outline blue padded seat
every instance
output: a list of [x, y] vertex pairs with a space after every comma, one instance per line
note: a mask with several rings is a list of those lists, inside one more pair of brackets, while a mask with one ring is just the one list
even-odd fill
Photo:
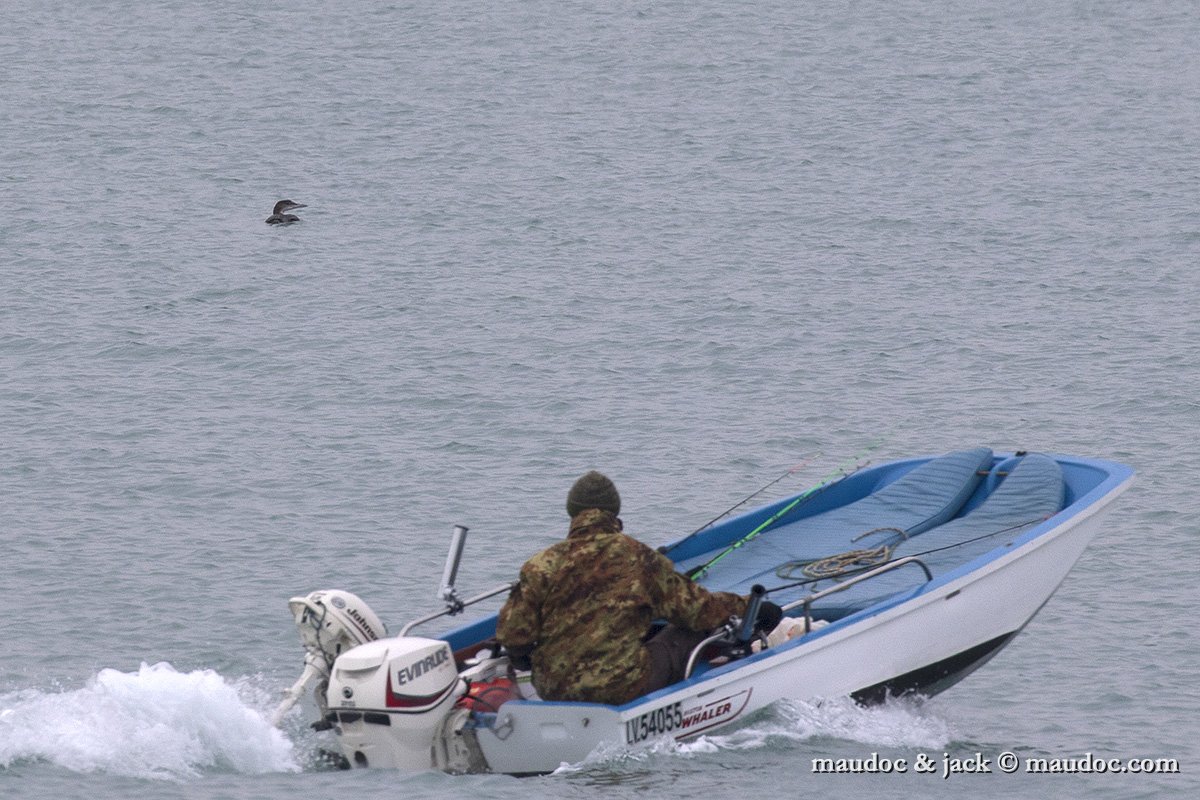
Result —
[[[981, 482], [980, 472], [990, 468], [993, 455], [989, 448], [974, 448], [937, 457], [913, 469], [890, 484], [856, 502], [812, 516], [781, 524], [764, 532], [740, 548], [737, 553], [717, 563], [700, 582], [708, 588], [747, 594], [755, 583], [778, 583], [775, 573], [776, 567], [791, 561], [816, 559], [854, 549], [902, 541], [903, 537], [896, 533], [853, 541], [855, 537], [878, 528], [897, 528], [912, 537], [954, 518]], [[715, 552], [681, 562], [679, 568], [684, 570], [708, 560]]]
[[[1060, 465], [1050, 457], [1039, 454], [1030, 454], [1001, 462], [987, 480], [999, 480], [998, 485], [979, 506], [964, 516], [915, 536], [897, 545], [892, 554], [893, 559], [917, 555], [937, 577], [1005, 543], [1010, 539], [997, 534], [1040, 521], [1062, 509], [1065, 498], [1065, 486]], [[818, 602], [814, 607], [815, 616], [826, 618], [837, 618], [899, 593], [915, 590], [926, 581], [924, 574], [917, 566], [908, 566], [870, 580]], [[836, 580], [828, 580], [809, 586], [792, 600], [833, 585]], [[1007, 470], [1007, 477], [998, 476]]]

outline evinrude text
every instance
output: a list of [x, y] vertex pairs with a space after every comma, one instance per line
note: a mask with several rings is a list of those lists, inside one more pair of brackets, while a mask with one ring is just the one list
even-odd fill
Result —
[[402, 685], [415, 680], [425, 673], [429, 672], [448, 661], [450, 656], [449, 649], [439, 649], [435, 654], [428, 656], [396, 671], [396, 683]]

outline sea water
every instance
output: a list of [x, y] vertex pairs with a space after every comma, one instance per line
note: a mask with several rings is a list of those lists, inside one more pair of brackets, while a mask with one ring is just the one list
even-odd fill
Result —
[[[543, 797], [756, 796], [1190, 797], [1200, 761], [1194, 616], [1200, 416], [1200, 223], [1195, 206], [1200, 168], [1200, 21], [1190, 3], [782, 3], [651, 2], [574, 3], [61, 3], [0, 5], [0, 553], [0, 797], [41, 798]], [[511, 578], [526, 557], [564, 535], [564, 492], [578, 473], [598, 467], [618, 482], [627, 531], [655, 546], [682, 536], [810, 455], [809, 465], [774, 489], [795, 492], [880, 436], [876, 460], [984, 445], [1112, 458], [1140, 473], [1055, 596], [1007, 650], [946, 694], [867, 709], [802, 694], [703, 739], [636, 752], [614, 747], [538, 779], [328, 770], [308, 701], [274, 731], [263, 720], [303, 666], [286, 599], [323, 587], [359, 593], [394, 630], [430, 609], [453, 524], [472, 527], [459, 587], [482, 589]], [[999, 772], [998, 757], [1177, 760], [1179, 773]], [[297, 226], [265, 226], [272, 204], [285, 197], [307, 205]], [[862, 769], [824, 773], [823, 758]], [[991, 772], [942, 771], [989, 761]]]

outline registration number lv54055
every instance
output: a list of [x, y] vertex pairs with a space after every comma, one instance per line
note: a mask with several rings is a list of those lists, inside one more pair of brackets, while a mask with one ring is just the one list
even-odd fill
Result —
[[625, 729], [627, 743], [634, 744], [663, 734], [670, 733], [682, 728], [683, 724], [682, 704], [678, 702], [648, 712], [626, 722]]

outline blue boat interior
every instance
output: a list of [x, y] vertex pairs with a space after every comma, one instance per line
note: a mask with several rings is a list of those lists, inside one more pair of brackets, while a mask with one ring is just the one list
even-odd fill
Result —
[[[974, 448], [937, 457], [884, 476], [877, 487], [856, 487], [862, 498], [824, 510], [806, 501], [781, 518], [733, 552], [715, 562], [698, 580], [709, 589], [748, 594], [755, 583], [773, 589], [771, 600], [782, 605], [833, 585], [869, 567], [855, 568], [833, 578], [809, 578], [804, 567], [822, 560], [858, 551], [886, 547], [884, 560], [917, 555], [937, 577], [1005, 543], [1002, 534], [1021, 530], [1063, 509], [1067, 496], [1061, 467], [1053, 458], [1035, 453], [996, 458], [988, 448]], [[834, 621], [879, 601], [919, 589], [928, 579], [915, 565], [879, 576], [813, 603], [813, 617]], [[728, 544], [681, 558], [677, 565], [682, 572], [704, 564], [728, 548]]]
[[[790, 579], [796, 567], [856, 550], [885, 548], [887, 560], [916, 556], [936, 578], [974, 569], [1004, 552], [1001, 548], [1039, 534], [1039, 524], [1058, 513], [1084, 507], [1130, 478], [1134, 472], [1124, 465], [1095, 460], [1027, 453], [997, 455], [987, 448], [974, 448], [936, 457], [903, 459], [857, 471], [802, 494], [791, 496], [717, 523], [661, 548], [683, 573], [722, 557], [695, 578], [709, 588], [747, 594], [756, 582], [768, 587], [771, 600], [783, 606], [830, 587], [872, 567], [851, 567], [847, 572], [815, 578]], [[924, 571], [910, 563], [813, 602], [813, 618], [831, 623], [834, 630], [872, 613], [871, 606], [884, 607], [917, 595], [928, 585]], [[497, 618], [492, 613], [443, 634], [460, 663], [491, 643]], [[708, 671], [734, 668], [719, 648], [711, 648], [696, 664], [691, 680], [701, 680]], [[801, 608], [788, 612], [800, 617]]]
[[[881, 467], [856, 472], [808, 494], [790, 510], [773, 520], [800, 496], [791, 496], [715, 525], [664, 548], [682, 573], [705, 564], [764, 523], [762, 532], [715, 563], [698, 581], [708, 589], [747, 594], [756, 582], [773, 590], [770, 599], [781, 606], [829, 587], [850, 575], [806, 581], [798, 571], [803, 564], [860, 549], [888, 546], [890, 559], [916, 555], [938, 577], [1007, 542], [1010, 536], [1066, 507], [1103, 482], [1109, 473], [1083, 461], [1059, 460], [1038, 453], [998, 456], [982, 446], [936, 457], [900, 460]], [[813, 604], [813, 618], [835, 621], [880, 601], [918, 591], [927, 581], [924, 572], [914, 565], [883, 574]], [[454, 630], [447, 636], [456, 650], [494, 635], [495, 615]]]
[[[1013, 540], [1032, 526], [1112, 482], [1126, 479], [1130, 469], [1114, 476], [1113, 465], [1079, 459], [1052, 458], [1041, 454], [996, 455], [988, 448], [972, 448], [932, 458], [903, 459], [853, 473], [810, 492], [789, 497], [716, 524], [663, 548], [682, 573], [705, 564], [760, 527], [762, 531], [711, 566], [698, 580], [709, 589], [747, 594], [756, 582], [772, 590], [769, 598], [782, 606], [848, 579], [854, 572], [814, 580], [796, 576], [795, 567], [857, 549], [888, 547], [887, 559], [917, 556], [937, 579]], [[919, 592], [928, 580], [922, 570], [912, 565], [877, 576], [813, 603], [813, 618], [835, 622], [883, 601], [896, 601]], [[443, 635], [461, 661], [495, 636], [495, 614], [466, 624]], [[709, 664], [700, 664], [696, 673], [707, 671]]]

